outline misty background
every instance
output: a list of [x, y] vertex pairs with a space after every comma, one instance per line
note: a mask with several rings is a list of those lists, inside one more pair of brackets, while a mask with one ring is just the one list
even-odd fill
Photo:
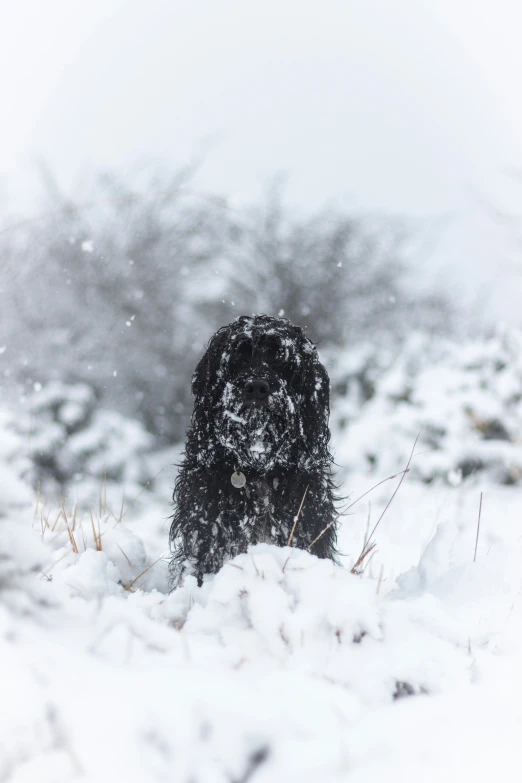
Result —
[[[498, 324], [521, 325], [520, 196], [522, 189], [522, 115], [518, 83], [522, 67], [518, 4], [504, 0], [496, 4], [426, 0], [276, 3], [124, 1], [72, 4], [57, 0], [46, 3], [4, 1], [0, 29], [0, 77], [4, 120], [0, 129], [0, 393], [10, 408], [19, 409], [18, 426], [26, 435], [40, 475], [60, 484], [108, 471], [121, 480], [132, 456], [181, 442], [191, 412], [190, 375], [213, 330], [244, 312], [281, 313], [303, 326], [319, 345], [331, 375], [334, 398], [354, 394], [361, 403], [372, 397], [376, 378], [400, 355], [406, 340], [418, 331], [428, 340], [463, 339], [494, 331]], [[144, 482], [151, 470], [136, 470], [134, 480]]]

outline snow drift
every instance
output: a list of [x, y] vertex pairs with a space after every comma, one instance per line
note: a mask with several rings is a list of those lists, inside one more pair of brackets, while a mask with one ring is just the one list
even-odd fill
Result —
[[[166, 549], [169, 513], [167, 470], [159, 494], [145, 493], [148, 505], [99, 501], [91, 510], [37, 496], [25, 483], [32, 469], [25, 444], [6, 415], [0, 421], [0, 727], [0, 779], [14, 783], [69, 783], [158, 782], [251, 783], [408, 781], [517, 780], [522, 712], [522, 527], [517, 466], [521, 415], [519, 392], [520, 349], [515, 338], [499, 336], [471, 347], [421, 346], [374, 375], [364, 402], [347, 390], [334, 419], [337, 462], [350, 469], [345, 486], [355, 499], [388, 474], [403, 469], [419, 429], [426, 433], [405, 482], [376, 530], [377, 549], [360, 575], [349, 573], [365, 539], [365, 530], [379, 517], [395, 486], [387, 481], [353, 507], [341, 526], [342, 568], [293, 548], [260, 545], [233, 559], [199, 588], [193, 577], [169, 594]], [[463, 453], [481, 454], [481, 466], [466, 476], [458, 464]], [[479, 492], [485, 500], [478, 531]]]

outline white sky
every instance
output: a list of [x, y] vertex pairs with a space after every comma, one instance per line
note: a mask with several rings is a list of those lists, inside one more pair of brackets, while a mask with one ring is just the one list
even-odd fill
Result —
[[521, 31], [522, 11], [517, 0], [315, 0], [148, 0], [0, 0], [0, 170], [13, 204], [30, 203], [35, 182], [32, 176], [34, 158], [47, 159], [64, 190], [77, 190], [90, 167], [122, 167], [144, 159], [182, 164], [201, 150], [210, 147], [196, 186], [226, 194], [236, 204], [256, 198], [267, 178], [279, 171], [289, 172], [289, 197], [306, 208], [334, 202], [419, 216], [452, 212], [458, 215], [458, 228], [450, 228], [437, 252], [443, 264], [460, 269], [454, 284], [465, 285], [472, 271], [481, 286], [494, 284], [499, 313], [522, 294], [522, 270], [516, 253], [494, 225], [484, 228], [483, 199], [515, 210], [521, 193], [506, 172], [508, 166], [522, 166]]

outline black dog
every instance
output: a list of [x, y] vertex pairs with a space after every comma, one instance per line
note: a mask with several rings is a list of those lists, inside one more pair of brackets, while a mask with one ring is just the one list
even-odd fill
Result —
[[313, 345], [300, 328], [285, 319], [260, 315], [252, 317], [241, 316], [231, 324], [218, 330], [192, 376], [192, 390], [195, 402], [184, 458], [174, 489], [175, 512], [169, 534], [174, 551], [171, 568], [174, 584], [180, 583], [184, 573], [194, 573], [201, 585], [204, 574], [217, 572], [225, 561], [247, 550], [249, 545], [264, 542], [284, 546], [289, 543], [324, 558], [335, 559], [336, 516], [330, 468], [332, 459], [329, 449], [329, 379]]

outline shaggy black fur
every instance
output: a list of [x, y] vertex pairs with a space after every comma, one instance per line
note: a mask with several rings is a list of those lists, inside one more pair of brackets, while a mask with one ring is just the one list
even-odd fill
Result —
[[[173, 553], [171, 568], [174, 585], [181, 581], [184, 573], [194, 573], [200, 584], [204, 574], [217, 572], [225, 561], [246, 550], [250, 544], [267, 542], [282, 546], [287, 545], [295, 517], [306, 493], [291, 545], [307, 550], [316, 537], [335, 517], [335, 511], [329, 445], [329, 379], [314, 346], [301, 329], [285, 319], [260, 315], [240, 317], [214, 335], [193, 376], [194, 409], [184, 457], [174, 489], [175, 512], [169, 534]], [[319, 557], [335, 559], [335, 523], [310, 549]]]

